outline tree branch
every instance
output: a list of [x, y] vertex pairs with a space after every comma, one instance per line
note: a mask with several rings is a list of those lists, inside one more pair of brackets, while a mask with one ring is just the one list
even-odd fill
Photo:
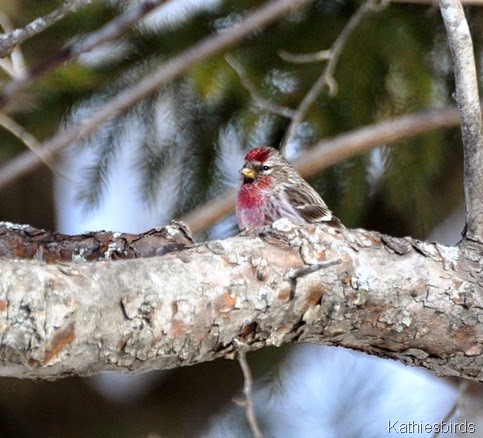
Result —
[[189, 230], [184, 224], [173, 221], [169, 226], [153, 229], [139, 235], [115, 232], [92, 232], [73, 236], [41, 230], [25, 225], [14, 224], [7, 222], [0, 222], [0, 257], [12, 259], [34, 259], [48, 263], [63, 262], [82, 262], [100, 260], [112, 260], [158, 256], [194, 244]]
[[[190, 365], [231, 355], [237, 351], [235, 339], [246, 344], [246, 352], [269, 345], [279, 346], [285, 343], [304, 342], [338, 345], [428, 368], [439, 375], [464, 377], [483, 382], [483, 268], [478, 261], [482, 256], [481, 248], [468, 241], [464, 246], [450, 247], [417, 241], [410, 238], [399, 239], [361, 230], [339, 230], [322, 225], [299, 228], [284, 220], [261, 230], [222, 241], [207, 242], [159, 257], [111, 262], [46, 264], [35, 260], [0, 260], [0, 376], [53, 379], [63, 376], [92, 374], [107, 370], [137, 372]], [[287, 278], [287, 273], [305, 266], [338, 259], [342, 262], [299, 278], [295, 284]]]
[[[273, 2], [269, 2], [249, 15], [241, 22], [229, 30], [206, 38], [162, 65], [155, 71], [147, 75], [131, 87], [124, 90], [108, 101], [88, 118], [64, 130], [60, 130], [50, 139], [45, 142], [41, 150], [44, 159], [48, 159], [59, 152], [68, 145], [88, 136], [97, 130], [101, 125], [157, 90], [163, 85], [178, 77], [192, 66], [197, 63], [226, 49], [241, 40], [254, 31], [289, 12], [294, 7], [308, 2], [310, 0], [279, 0]], [[38, 167], [41, 161], [38, 157], [30, 153], [23, 153], [11, 160], [0, 169], [0, 190], [20, 177]]]
[[[10, 78], [21, 76], [25, 71], [25, 61], [22, 53], [19, 46], [17, 46], [12, 49], [8, 60], [6, 58], [0, 59], [0, 66], [6, 73]], [[13, 26], [8, 17], [5, 13], [0, 10], [0, 24], [4, 32], [11, 32], [14, 30]]]
[[[255, 438], [263, 438], [263, 433], [262, 433], [256, 417], [253, 400], [252, 390], [253, 384], [253, 380], [250, 368], [247, 359], [245, 350], [243, 348], [244, 343], [237, 346], [240, 348], [237, 353], [238, 360], [244, 377], [243, 394], [244, 392], [245, 399], [243, 403], [245, 407], [245, 415], [249, 426]], [[234, 342], [235, 346], [236, 342]]]
[[[293, 163], [303, 177], [307, 178], [337, 163], [368, 151], [372, 148], [382, 145], [388, 146], [402, 140], [410, 138], [439, 129], [458, 126], [459, 120], [459, 113], [457, 109], [452, 107], [444, 107], [405, 116], [369, 125], [338, 136], [334, 138], [321, 141]], [[235, 204], [235, 195], [233, 190], [229, 190], [218, 197], [209, 201], [181, 218], [180, 221], [186, 223], [193, 233], [197, 234], [232, 212]], [[0, 188], [1, 188], [2, 175], [0, 171]]]
[[262, 97], [258, 92], [256, 88], [250, 80], [245, 70], [241, 64], [232, 56], [226, 54], [225, 58], [227, 62], [230, 66], [238, 75], [244, 87], [246, 88], [255, 104], [261, 108], [266, 110], [274, 114], [279, 115], [283, 117], [290, 118], [293, 116], [294, 112], [291, 108], [275, 104], [268, 100]]
[[483, 243], [483, 138], [482, 117], [479, 99], [478, 86], [472, 40], [462, 5], [459, 0], [440, 0], [439, 3], [441, 12], [447, 32], [449, 45], [453, 59], [456, 84], [456, 100], [461, 113], [461, 128], [464, 147], [464, 159], [466, 214], [466, 237]]
[[168, 0], [145, 0], [112, 20], [100, 29], [90, 34], [83, 38], [75, 40], [66, 46], [55, 55], [47, 59], [28, 72], [19, 77], [8, 82], [4, 85], [0, 94], [0, 109], [4, 108], [13, 97], [27, 88], [33, 82], [50, 71], [68, 62], [71, 62], [76, 59], [82, 54], [92, 50], [100, 45], [118, 38], [131, 28], [135, 24], [153, 10]]
[[[322, 73], [301, 101], [296, 110], [287, 129], [284, 139], [280, 147], [281, 152], [285, 150], [288, 144], [292, 139], [297, 128], [304, 118], [308, 110], [312, 105], [320, 94], [325, 85], [328, 87], [330, 97], [337, 93], [337, 84], [334, 78], [334, 72], [344, 46], [352, 33], [357, 27], [362, 20], [368, 13], [380, 9], [390, 2], [386, 0], [366, 0], [352, 17], [339, 35], [330, 49], [322, 52], [318, 52], [317, 60], [328, 60], [327, 64]], [[282, 51], [280, 54], [282, 58], [291, 61], [295, 59], [299, 62], [300, 58]], [[304, 60], [314, 55], [303, 55]]]
[[18, 45], [30, 38], [40, 33], [58, 21], [62, 19], [67, 15], [74, 12], [91, 3], [91, 0], [66, 0], [61, 6], [45, 16], [37, 18], [26, 26], [15, 30], [6, 34], [0, 34], [0, 58], [3, 58], [9, 55], [14, 49]]
[[7, 130], [25, 144], [33, 153], [37, 155], [48, 168], [57, 176], [63, 178], [67, 180], [69, 178], [58, 170], [54, 162], [45, 160], [42, 155], [38, 151], [41, 146], [37, 139], [20, 125], [13, 119], [6, 114], [0, 111], [0, 126]]

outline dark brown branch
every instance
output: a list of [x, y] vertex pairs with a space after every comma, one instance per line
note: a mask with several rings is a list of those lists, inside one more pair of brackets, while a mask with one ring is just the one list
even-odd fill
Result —
[[194, 244], [189, 231], [183, 224], [175, 222], [168, 226], [154, 229], [139, 235], [114, 232], [91, 232], [74, 236], [37, 229], [26, 225], [18, 225], [0, 221], [0, 257], [12, 259], [35, 259], [49, 263], [64, 262], [82, 262], [98, 260], [109, 260], [139, 258], [160, 255]]

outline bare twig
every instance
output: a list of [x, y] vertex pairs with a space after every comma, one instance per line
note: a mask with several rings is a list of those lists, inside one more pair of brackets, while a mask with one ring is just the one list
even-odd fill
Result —
[[305, 266], [298, 268], [294, 268], [287, 272], [285, 276], [288, 281], [295, 281], [299, 278], [304, 277], [319, 270], [336, 265], [342, 263], [342, 259], [332, 260], [318, 263], [311, 265]]
[[67, 62], [71, 62], [76, 59], [82, 54], [87, 52], [107, 42], [118, 38], [131, 28], [132, 26], [154, 9], [169, 0], [145, 0], [115, 18], [98, 30], [90, 34], [83, 38], [74, 41], [67, 45], [56, 54], [43, 62], [19, 78], [11, 81], [5, 84], [0, 95], [0, 109], [4, 108], [10, 99], [15, 95], [26, 89], [30, 84], [48, 72]]
[[[308, 55], [314, 57], [322, 57], [328, 60], [326, 67], [315, 83], [314, 83], [297, 108], [288, 127], [283, 141], [280, 150], [284, 151], [294, 135], [297, 128], [304, 118], [308, 110], [318, 97], [324, 86], [328, 86], [329, 95], [334, 96], [337, 92], [337, 84], [334, 78], [334, 72], [343, 48], [352, 33], [366, 15], [368, 13], [385, 6], [389, 2], [386, 0], [367, 0], [357, 11], [351, 18], [334, 43], [328, 51], [319, 52], [314, 55]], [[280, 54], [287, 59], [287, 55], [292, 58], [294, 56], [286, 53]]]
[[[196, 63], [216, 54], [236, 43], [257, 29], [286, 14], [297, 5], [305, 4], [310, 0], [279, 0], [274, 2], [269, 2], [252, 13], [234, 27], [221, 33], [206, 38], [162, 65], [155, 71], [147, 75], [131, 87], [124, 90], [108, 101], [88, 118], [65, 130], [61, 130], [43, 144], [41, 151], [42, 156], [47, 159], [60, 151], [66, 146], [90, 135], [98, 129], [102, 124], [154, 92], [169, 81], [179, 76]], [[39, 158], [30, 153], [23, 153], [13, 159], [0, 169], [0, 190], [21, 176], [35, 169], [40, 163]]]
[[237, 353], [237, 357], [244, 377], [244, 382], [243, 391], [245, 398], [244, 404], [245, 408], [245, 413], [247, 421], [252, 432], [255, 438], [263, 438], [263, 433], [262, 433], [256, 417], [254, 407], [252, 394], [253, 380], [251, 372], [249, 365], [247, 361], [246, 353], [244, 349], [240, 348]]
[[288, 52], [284, 50], [280, 50], [279, 55], [282, 59], [288, 62], [300, 64], [317, 62], [329, 60], [332, 55], [331, 50], [323, 50], [318, 52], [306, 54], [295, 54]]
[[[465, 399], [469, 383], [469, 380], [465, 379], [461, 379], [459, 387], [459, 392], [458, 396], [453, 404], [450, 409], [442, 420], [440, 424], [448, 423], [459, 410], [460, 410]], [[433, 433], [433, 438], [439, 437], [442, 432], [442, 428], [435, 430], [434, 435]]]
[[[5, 59], [0, 59], [0, 67], [12, 78], [17, 77], [23, 74], [25, 70], [25, 63], [24, 58], [19, 46], [17, 46], [11, 51], [9, 59], [5, 57]], [[0, 24], [2, 27], [4, 32], [12, 32], [14, 29], [12, 24], [9, 18], [5, 13], [0, 10]]]
[[72, 13], [89, 4], [92, 0], [66, 0], [61, 6], [45, 16], [37, 18], [23, 28], [16, 29], [9, 33], [0, 35], [0, 58], [3, 58], [9, 55], [17, 45], [36, 35], [71, 13]]
[[46, 166], [56, 175], [64, 179], [68, 178], [60, 172], [59, 172], [54, 163], [49, 160], [43, 158], [41, 153], [39, 152], [40, 148], [40, 144], [37, 139], [20, 125], [16, 121], [5, 114], [0, 112], [0, 125], [24, 143], [35, 155], [39, 157]]
[[277, 55], [285, 61], [292, 62], [295, 64], [306, 64], [312, 62], [328, 61], [332, 55], [332, 52], [329, 50], [322, 50], [318, 52], [312, 53], [301, 53], [303, 54], [295, 53], [291, 53], [284, 50], [280, 50]]
[[264, 98], [258, 93], [257, 89], [254, 85], [250, 80], [244, 68], [234, 57], [230, 55], [226, 55], [225, 58], [227, 62], [239, 76], [241, 81], [243, 85], [249, 92], [252, 99], [259, 107], [268, 111], [275, 114], [288, 118], [292, 118], [294, 114], [294, 110], [288, 107], [282, 106], [277, 105], [268, 100]]
[[[452, 106], [424, 112], [417, 113], [369, 125], [318, 143], [294, 163], [297, 168], [304, 177], [309, 177], [332, 165], [365, 152], [374, 147], [382, 145], [388, 146], [400, 141], [439, 129], [457, 126], [459, 122], [459, 111]], [[233, 190], [229, 190], [218, 197], [209, 201], [186, 215], [180, 220], [187, 224], [194, 234], [199, 233], [233, 211], [235, 200], [235, 194]]]
[[456, 84], [456, 99], [461, 115], [461, 127], [464, 150], [464, 181], [466, 208], [466, 237], [483, 243], [483, 138], [482, 115], [479, 100], [478, 86], [473, 47], [471, 36], [462, 6], [459, 0], [440, 0], [439, 3], [441, 12], [445, 25], [453, 61]]

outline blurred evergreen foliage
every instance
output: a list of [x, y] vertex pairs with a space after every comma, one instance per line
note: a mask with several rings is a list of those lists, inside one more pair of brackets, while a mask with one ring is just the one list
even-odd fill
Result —
[[[261, 140], [277, 147], [289, 121], [258, 108], [225, 58], [222, 54], [195, 66], [182, 78], [116, 120], [94, 137], [100, 162], [85, 171], [85, 182], [78, 197], [90, 207], [102, 202], [104, 180], [109, 177], [109, 163], [117, 144], [116, 138], [125, 127], [129, 117], [136, 117], [136, 127], [144, 137], [136, 167], [143, 175], [142, 195], [149, 201], [155, 199], [156, 191], [170, 189], [178, 198], [176, 217], [187, 212], [223, 190], [216, 169], [220, 145], [220, 133], [230, 125], [235, 127], [246, 150]], [[443, 28], [437, 7], [392, 4], [384, 10], [368, 15], [347, 42], [335, 72], [339, 92], [332, 98], [324, 91], [307, 114], [299, 142], [299, 153], [317, 141], [382, 119], [450, 103], [453, 81]], [[311, 183], [322, 193], [327, 202], [347, 226], [364, 226], [395, 234], [422, 237], [462, 200], [462, 151], [457, 130], [429, 134], [384, 150], [383, 171], [375, 184], [368, 169], [375, 164], [371, 153], [344, 162], [311, 179]], [[96, 106], [119, 89], [138, 80], [140, 76], [204, 37], [237, 21], [261, 2], [227, 0], [211, 11], [198, 13], [181, 22], [155, 28], [142, 26], [124, 36], [119, 54], [102, 63], [71, 63], [57, 70], [39, 81], [15, 103], [14, 118], [41, 140], [53, 133], [72, 108], [89, 101]], [[309, 53], [329, 48], [362, 2], [346, 0], [320, 0], [258, 32], [230, 51], [265, 98], [295, 109], [322, 70], [324, 63], [290, 64], [280, 58], [277, 52]], [[33, 66], [50, 56], [71, 39], [95, 30], [120, 12], [112, 3], [100, 1], [63, 20], [21, 46], [27, 63]], [[58, 6], [60, 1], [22, 0], [2, 3], [15, 26], [21, 26]], [[160, 135], [155, 125], [156, 99], [173, 98], [177, 133], [168, 137]], [[24, 148], [17, 139], [0, 129], [0, 159], [5, 160]], [[179, 178], [163, 178], [167, 169], [175, 166]], [[476, 37], [476, 52], [481, 58], [482, 40]]]

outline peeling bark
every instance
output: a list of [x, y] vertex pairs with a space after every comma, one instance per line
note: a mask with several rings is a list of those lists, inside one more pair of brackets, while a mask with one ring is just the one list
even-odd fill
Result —
[[[483, 250], [471, 242], [452, 247], [418, 241], [408, 238], [400, 239], [362, 230], [338, 230], [322, 225], [299, 228], [282, 219], [272, 227], [221, 241], [207, 242], [147, 259], [50, 264], [32, 260], [0, 260], [0, 376], [53, 379], [61, 376], [94, 374], [103, 371], [139, 372], [190, 365], [223, 357], [232, 358], [238, 344], [249, 350], [284, 343], [307, 342], [347, 347], [427, 368], [440, 375], [467, 377], [483, 383]], [[295, 279], [292, 274], [302, 268], [337, 259], [341, 262], [321, 269]]]
[[171, 225], [150, 230], [140, 235], [115, 232], [92, 232], [73, 236], [37, 229], [27, 225], [19, 225], [6, 222], [0, 222], [0, 257], [29, 259], [31, 258], [49, 263], [58, 262], [80, 262], [104, 259], [109, 260], [137, 258], [161, 255], [171, 251], [177, 250], [194, 243], [189, 230], [183, 223], [173, 221]]

